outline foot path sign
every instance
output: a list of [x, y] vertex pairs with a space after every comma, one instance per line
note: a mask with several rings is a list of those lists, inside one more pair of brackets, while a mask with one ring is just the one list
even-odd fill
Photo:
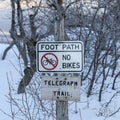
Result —
[[36, 53], [37, 57], [37, 70], [40, 72], [63, 72], [76, 73], [81, 72], [83, 71], [84, 55], [84, 50], [83, 43], [80, 41], [70, 41], [48, 42], [41, 42], [41, 41], [37, 43]]

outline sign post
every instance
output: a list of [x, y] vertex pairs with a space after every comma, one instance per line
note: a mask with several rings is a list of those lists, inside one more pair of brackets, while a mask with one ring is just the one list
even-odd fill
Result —
[[[37, 67], [37, 71], [44, 73], [48, 72], [51, 73], [55, 73], [58, 75], [56, 76], [43, 76], [42, 81], [42, 99], [47, 100], [56, 100], [56, 120], [69, 120], [68, 113], [68, 100], [77, 101], [80, 99], [80, 76], [75, 77], [69, 76], [66, 75], [66, 73], [79, 73], [83, 71], [83, 57], [84, 59], [83, 53], [84, 55], [83, 47], [83, 43], [79, 41], [67, 41], [65, 40], [64, 21], [64, 11], [62, 5], [62, 0], [58, 1], [55, 0], [56, 7], [57, 13], [56, 11], [57, 15], [55, 17], [55, 21], [54, 26], [55, 24], [55, 30], [54, 28], [55, 33], [54, 38], [55, 38], [55, 42], [41, 42], [41, 41], [37, 43]], [[65, 75], [66, 76], [62, 76], [62, 74], [60, 73], [65, 73]], [[44, 94], [44, 93], [48, 93], [49, 94]]]
[[[61, 73], [79, 73], [83, 71], [84, 55], [84, 50], [83, 43], [80, 41], [64, 41], [64, 38], [63, 41], [59, 41], [45, 42], [41, 41], [37, 43], [36, 54], [37, 52], [37, 71], [43, 73], [57, 73], [58, 76], [42, 76], [42, 81], [41, 96], [43, 100], [56, 100], [56, 120], [69, 120], [68, 117], [68, 102], [69, 100], [74, 101], [79, 101], [80, 99], [80, 84], [81, 80], [80, 76], [75, 77], [73, 76], [61, 76]], [[63, 36], [62, 34], [61, 32], [61, 36]], [[61, 37], [60, 40], [62, 39]]]

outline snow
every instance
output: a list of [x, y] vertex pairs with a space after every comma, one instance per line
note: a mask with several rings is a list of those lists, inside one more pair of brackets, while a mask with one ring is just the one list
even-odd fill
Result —
[[[16, 97], [20, 98], [21, 96], [17, 95], [16, 91], [17, 91], [18, 84], [21, 76], [19, 72], [20, 68], [19, 60], [17, 55], [18, 53], [18, 52], [15, 46], [8, 52], [8, 53], [5, 60], [1, 60], [0, 58], [0, 69], [1, 67], [0, 74], [0, 82], [1, 80], [0, 89], [0, 93], [1, 97], [0, 104], [0, 110], [2, 110], [9, 114], [10, 114], [10, 105], [7, 97], [9, 93], [9, 88], [8, 83], [9, 81], [15, 91], [13, 95]], [[83, 88], [81, 88], [81, 101], [76, 103], [77, 102], [69, 102], [69, 116], [70, 120], [81, 120], [82, 117], [82, 120], [90, 120], [88, 119], [95, 120], [119, 120], [120, 115], [118, 114], [109, 118], [106, 117], [108, 117], [107, 114], [108, 114], [113, 111], [114, 111], [115, 103], [110, 107], [112, 108], [108, 108], [107, 111], [103, 112], [104, 108], [101, 107], [101, 104], [103, 103], [98, 102], [96, 95], [89, 98], [86, 97], [86, 94]], [[7, 44], [0, 44], [0, 57], [1, 59], [4, 49], [9, 45]], [[0, 113], [0, 120], [10, 120], [12, 119], [6, 116], [6, 115], [1, 112]], [[110, 98], [111, 96], [111, 95], [107, 93], [105, 98]], [[119, 99], [116, 99], [116, 105], [119, 104]], [[100, 111], [104, 113], [103, 117], [102, 115], [101, 117]], [[109, 91], [110, 94], [113, 91]], [[15, 120], [17, 120], [16, 118]], [[107, 102], [107, 99], [106, 100]]]
[[10, 15], [11, 17], [10, 8], [10, 2], [7, 0], [8, 1], [4, 0], [2, 1], [0, 0], [0, 21], [1, 25], [0, 23], [0, 29], [3, 30], [3, 31], [8, 33], [9, 32], [10, 24], [11, 24], [10, 21]]
[[[119, 112], [116, 114], [110, 117], [108, 117], [110, 114], [117, 110], [117, 107], [119, 107], [119, 104], [120, 96], [116, 96], [113, 100], [112, 104], [106, 109], [104, 109], [104, 107], [105, 103], [109, 101], [109, 100], [116, 91], [109, 90], [104, 93], [102, 102], [98, 102], [98, 95], [93, 95], [87, 99], [85, 90], [84, 85], [81, 88], [81, 101], [79, 102], [69, 102], [69, 116], [70, 120], [119, 120], [120, 118], [120, 114]], [[8, 97], [10, 91], [8, 86], [11, 85], [14, 91], [13, 96], [17, 98], [21, 98], [21, 95], [17, 95], [17, 89], [21, 76], [21, 70], [19, 56], [17, 49], [15, 46], [9, 51], [5, 59], [6, 60], [3, 60], [1, 59], [4, 51], [6, 47], [10, 44], [6, 44], [0, 43], [0, 86], [0, 120], [10, 120], [12, 119], [3, 113], [4, 112], [8, 114], [11, 114], [11, 108]], [[9, 34], [10, 24], [10, 5], [9, 0], [4, 0], [6, 1], [0, 1], [0, 23], [3, 23], [1, 24], [0, 25], [0, 42], [2, 38], [3, 40], [7, 39], [4, 37], [3, 36], [3, 32], [5, 36], [6, 35], [8, 40], [10, 40]], [[11, 84], [8, 85], [8, 82], [9, 83]]]
[[[15, 84], [12, 86], [16, 86], [15, 85], [19, 79], [20, 76], [17, 70], [16, 70], [18, 63], [18, 58], [17, 58], [15, 53], [14, 50], [15, 48], [13, 47], [8, 53], [5, 60], [1, 60], [3, 53], [4, 49], [9, 45], [7, 44], [0, 44], [0, 69], [1, 67], [0, 74], [0, 82], [1, 80], [0, 89], [0, 110], [7, 112], [5, 113], [10, 113], [10, 106], [8, 102], [8, 98], [7, 97], [9, 93], [9, 89], [8, 82], [10, 82], [10, 84]], [[0, 119], [3, 120], [8, 120], [7, 116], [5, 116], [1, 111], [0, 114]], [[17, 53], [17, 50], [16, 51]]]

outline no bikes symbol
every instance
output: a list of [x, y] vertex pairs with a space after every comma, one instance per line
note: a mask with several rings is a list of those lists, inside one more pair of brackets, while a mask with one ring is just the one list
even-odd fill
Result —
[[58, 63], [58, 59], [56, 55], [52, 53], [47, 53], [43, 55], [41, 59], [41, 63], [42, 67], [46, 70], [53, 70], [57, 67]]

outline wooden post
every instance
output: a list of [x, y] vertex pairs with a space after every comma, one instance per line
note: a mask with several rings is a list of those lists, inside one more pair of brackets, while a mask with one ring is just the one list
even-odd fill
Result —
[[[61, 11], [57, 11], [58, 13], [55, 18], [55, 36], [54, 34], [55, 38], [55, 41], [64, 41], [65, 39], [65, 37], [64, 32], [65, 34], [64, 27], [64, 15], [62, 14], [58, 14], [63, 12]], [[56, 120], [69, 120], [68, 113], [68, 101], [56, 101]], [[59, 74], [59, 78], [61, 75], [63, 74]]]
[[68, 101], [57, 101], [56, 104], [56, 120], [69, 120], [68, 113]]

